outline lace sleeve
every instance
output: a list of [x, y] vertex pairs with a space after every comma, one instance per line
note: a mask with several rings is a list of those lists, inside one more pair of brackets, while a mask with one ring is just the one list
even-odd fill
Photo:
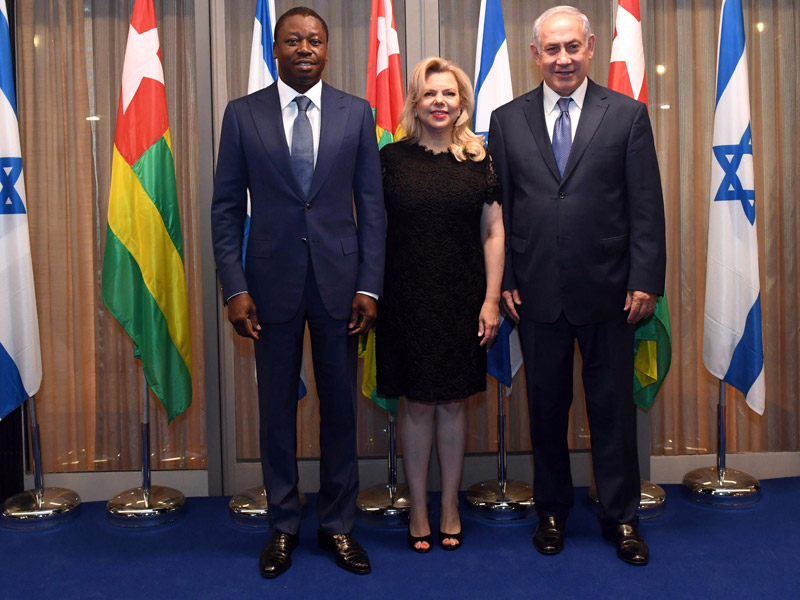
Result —
[[492, 203], [502, 204], [502, 186], [498, 176], [494, 162], [491, 155], [487, 154], [486, 163], [486, 187], [484, 201], [485, 204], [494, 204]]

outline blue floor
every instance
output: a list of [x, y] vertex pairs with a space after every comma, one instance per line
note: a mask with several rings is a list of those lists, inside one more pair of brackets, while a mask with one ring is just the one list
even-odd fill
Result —
[[[800, 478], [763, 480], [763, 500], [754, 506], [736, 509], [719, 509], [696, 504], [684, 498], [678, 485], [665, 486], [668, 497], [665, 515], [642, 523], [641, 531], [651, 548], [651, 564], [643, 568], [631, 567], [616, 559], [613, 545], [603, 540], [583, 488], [576, 490], [576, 504], [568, 524], [565, 551], [554, 557], [539, 556], [530, 542], [535, 522], [496, 525], [463, 516], [464, 548], [454, 553], [435, 548], [427, 555], [414, 554], [405, 545], [405, 530], [389, 530], [358, 524], [355, 534], [371, 555], [373, 574], [359, 577], [337, 569], [331, 556], [316, 548], [315, 496], [309, 494], [309, 509], [301, 531], [301, 546], [293, 553], [294, 567], [275, 580], [263, 580], [258, 573], [258, 555], [269, 534], [244, 528], [229, 520], [226, 498], [189, 498], [184, 516], [174, 524], [150, 530], [124, 530], [107, 523], [103, 503], [85, 503], [75, 518], [53, 530], [17, 531], [0, 528], [0, 599], [85, 599], [258, 598], [450, 599], [575, 598], [800, 598]], [[432, 494], [432, 516], [435, 520], [438, 496]]]

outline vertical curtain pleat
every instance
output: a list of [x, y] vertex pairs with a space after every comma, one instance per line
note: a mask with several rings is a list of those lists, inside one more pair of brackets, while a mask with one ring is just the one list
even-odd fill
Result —
[[[101, 278], [115, 121], [132, 1], [38, 0], [18, 4], [18, 87], [20, 124], [30, 212], [33, 255], [43, 357], [43, 384], [37, 397], [42, 435], [44, 471], [96, 471], [140, 468], [141, 374], [130, 339], [106, 311], [101, 296]], [[164, 411], [151, 395], [151, 465], [153, 469], [204, 468], [206, 463], [205, 408], [198, 226], [197, 127], [194, 51], [194, 2], [166, 0], [155, 3], [163, 61], [181, 217], [193, 352], [193, 406], [168, 427]], [[86, 121], [90, 114], [100, 118], [96, 121]]]

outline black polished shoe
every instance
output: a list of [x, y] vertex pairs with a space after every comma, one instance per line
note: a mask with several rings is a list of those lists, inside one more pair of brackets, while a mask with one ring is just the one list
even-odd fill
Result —
[[558, 517], [552, 516], [544, 516], [539, 519], [533, 538], [533, 543], [536, 549], [541, 553], [547, 555], [555, 555], [562, 551], [564, 546], [564, 521]]
[[628, 524], [620, 524], [613, 528], [604, 530], [603, 534], [606, 539], [615, 543], [617, 556], [624, 562], [637, 566], [644, 566], [648, 564], [649, 560], [649, 549], [634, 525]]
[[350, 533], [336, 534], [329, 535], [320, 530], [318, 532], [318, 543], [320, 548], [329, 552], [333, 552], [336, 556], [336, 565], [348, 571], [358, 574], [368, 574], [371, 570], [369, 559], [366, 551]]
[[299, 534], [291, 534], [280, 532], [275, 530], [270, 539], [261, 552], [259, 564], [261, 576], [265, 578], [274, 578], [286, 571], [292, 564], [291, 557], [291, 553], [297, 546], [299, 542]]

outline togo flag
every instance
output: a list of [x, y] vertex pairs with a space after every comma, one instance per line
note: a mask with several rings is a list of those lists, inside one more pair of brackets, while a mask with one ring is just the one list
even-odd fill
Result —
[[0, 103], [0, 197], [0, 420], [6, 416], [39, 390], [42, 376], [41, 355], [27, 215], [27, 208], [17, 116], [10, 43], [10, 28], [5, 0], [0, 0]]
[[750, 408], [759, 414], [763, 414], [765, 403], [764, 366], [755, 201], [753, 153], [743, 14], [741, 0], [725, 0], [722, 5], [718, 49], [716, 99], [711, 167], [706, 291], [704, 317], [703, 362], [710, 373], [743, 392]]
[[487, 143], [491, 112], [513, 99], [512, 85], [507, 45], [500, 0], [482, 0], [479, 19], [475, 71], [475, 94], [474, 131], [480, 135], [484, 135]]
[[[671, 365], [671, 329], [666, 295], [658, 298], [654, 314], [638, 323], [635, 330], [634, 363], [634, 402], [646, 411], [651, 407]], [[611, 53], [608, 88], [648, 104], [644, 53], [639, 0], [619, 0]]]
[[182, 253], [182, 239], [164, 81], [159, 42], [152, 0], [136, 0], [133, 8], [124, 62], [115, 136], [102, 285], [102, 295], [107, 308], [133, 340], [136, 357], [141, 359], [144, 374], [150, 387], [166, 409], [170, 421], [190, 406], [192, 393], [191, 377], [192, 365], [187, 296]]
[[[394, 15], [392, 0], [373, 0], [371, 9], [366, 98], [372, 108], [376, 123], [376, 136], [379, 148], [403, 138], [405, 134], [398, 122], [404, 105], [404, 99], [398, 35]], [[359, 357], [364, 358], [362, 381], [362, 393], [373, 400], [377, 404], [394, 415], [398, 414], [398, 399], [381, 397], [377, 393], [375, 347], [375, 330], [370, 330], [365, 339], [363, 335], [359, 347]]]

